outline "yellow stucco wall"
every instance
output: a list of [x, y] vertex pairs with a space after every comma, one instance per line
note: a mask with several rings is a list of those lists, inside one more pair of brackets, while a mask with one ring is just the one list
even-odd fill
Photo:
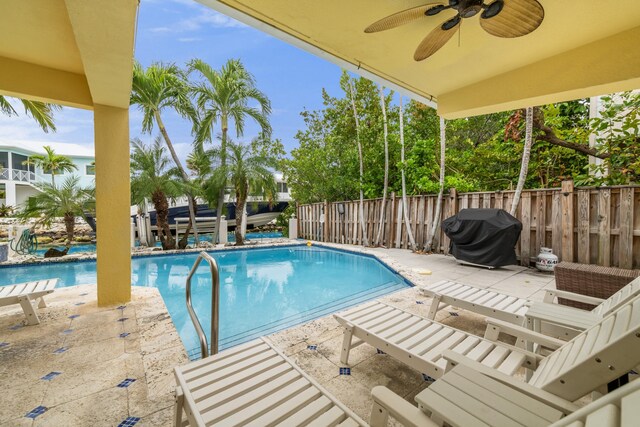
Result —
[[130, 227], [129, 131], [129, 110], [125, 109], [94, 105], [96, 167], [96, 198], [97, 230], [97, 269], [98, 291], [98, 305], [105, 306], [129, 301], [131, 296], [131, 267], [129, 231]]

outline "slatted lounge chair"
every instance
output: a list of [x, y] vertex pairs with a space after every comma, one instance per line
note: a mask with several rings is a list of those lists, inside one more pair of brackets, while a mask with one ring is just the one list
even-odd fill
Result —
[[27, 319], [28, 325], [35, 325], [40, 323], [37, 313], [32, 304], [32, 300], [39, 300], [38, 305], [39, 308], [45, 308], [46, 304], [44, 300], [44, 296], [53, 292], [57, 284], [57, 279], [49, 279], [47, 280], [37, 281], [18, 284], [5, 286], [0, 286], [0, 307], [9, 305], [20, 304]]
[[285, 426], [311, 425], [316, 426], [367, 426], [365, 422], [341, 403], [270, 343], [267, 339], [262, 338], [175, 369], [175, 374], [178, 386], [175, 416], [175, 426], [183, 425], [182, 414], [184, 408], [190, 426], [239, 425], [269, 426], [279, 424]]
[[615, 390], [562, 418], [565, 412], [571, 411], [573, 403], [564, 401], [565, 410], [559, 410], [540, 393], [528, 394], [489, 376], [476, 371], [462, 363], [455, 367], [427, 390], [420, 393], [416, 399], [421, 407], [417, 408], [384, 386], [377, 386], [371, 391], [374, 402], [371, 414], [371, 427], [386, 427], [389, 415], [401, 422], [406, 427], [435, 427], [441, 425], [442, 420], [453, 426], [511, 425], [528, 426], [575, 427], [593, 426], [602, 427], [636, 426], [640, 417], [640, 380], [634, 381]]
[[[566, 342], [548, 337], [520, 326], [494, 319], [487, 319], [488, 324], [484, 339], [379, 302], [373, 302], [334, 316], [345, 329], [341, 359], [342, 363], [347, 364], [350, 349], [363, 343], [368, 343], [417, 370], [437, 379], [448, 369], [462, 359], [479, 372], [485, 370], [506, 379], [522, 367], [528, 368], [527, 388], [539, 389], [571, 401], [575, 400], [626, 373], [640, 363], [640, 295], [625, 304], [570, 341]], [[547, 358], [498, 341], [500, 332], [514, 336], [522, 342], [533, 342], [554, 350]]]
[[[536, 306], [535, 311], [537, 319], [550, 324], [557, 324], [580, 331], [585, 329], [613, 311], [622, 304], [640, 293], [640, 278], [633, 281], [605, 300], [564, 291], [554, 290], [547, 290], [542, 303], [511, 296], [488, 289], [484, 289], [449, 281], [441, 281], [420, 289], [422, 293], [433, 298], [428, 315], [429, 319], [434, 319], [437, 312], [447, 306], [451, 305], [484, 315], [516, 324], [524, 325], [531, 306]], [[558, 298], [568, 299], [597, 306], [593, 310], [588, 311], [562, 305], [554, 304]], [[552, 329], [558, 335], [568, 335], [558, 332]], [[569, 338], [576, 335], [569, 333]]]

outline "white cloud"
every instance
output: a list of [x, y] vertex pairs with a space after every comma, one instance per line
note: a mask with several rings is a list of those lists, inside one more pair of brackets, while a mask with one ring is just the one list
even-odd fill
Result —
[[244, 28], [247, 26], [235, 20], [220, 13], [204, 7], [199, 7], [197, 14], [185, 19], [180, 20], [171, 26], [165, 26], [150, 28], [148, 32], [155, 33], [181, 33], [197, 31], [205, 27], [216, 28]]
[[200, 41], [204, 40], [203, 39], [199, 37], [180, 37], [182, 38], [178, 38], [178, 41], [185, 43], [195, 42]]
[[57, 130], [56, 132], [45, 133], [31, 117], [25, 114], [23, 107], [17, 99], [8, 98], [19, 115], [7, 116], [0, 113], [0, 140], [6, 141], [19, 140], [28, 140], [62, 142], [66, 142], [87, 145], [93, 145], [93, 123], [92, 112], [70, 108], [64, 108], [60, 111], [54, 112], [54, 120]]

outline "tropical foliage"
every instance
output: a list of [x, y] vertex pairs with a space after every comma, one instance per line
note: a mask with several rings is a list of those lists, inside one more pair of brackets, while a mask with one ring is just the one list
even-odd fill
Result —
[[[187, 189], [190, 179], [177, 154], [162, 118], [162, 113], [168, 110], [175, 112], [193, 123], [197, 123], [197, 117], [190, 98], [186, 74], [181, 68], [174, 64], [153, 63], [145, 70], [137, 60], [134, 64], [132, 90], [130, 101], [131, 105], [135, 105], [143, 113], [142, 124], [143, 132], [150, 133], [157, 126], [171, 155], [174, 163]], [[195, 213], [196, 207], [194, 194], [188, 193], [190, 220], [183, 238], [179, 245], [182, 248], [186, 247], [188, 235], [192, 226], [195, 231], [197, 241], [197, 227], [195, 221]]]
[[[190, 90], [194, 96], [199, 115], [195, 128], [195, 150], [202, 152], [205, 142], [212, 142], [217, 128], [221, 131], [219, 157], [220, 167], [225, 169], [226, 161], [229, 126], [234, 125], [236, 137], [243, 136], [246, 121], [249, 117], [260, 126], [264, 135], [268, 136], [272, 130], [268, 118], [271, 111], [271, 103], [264, 93], [257, 89], [254, 78], [246, 69], [239, 60], [230, 60], [219, 70], [213, 69], [210, 65], [199, 59], [193, 59], [188, 65], [190, 74], [197, 76], [199, 80], [190, 85]], [[225, 188], [220, 186], [218, 194], [216, 223], [220, 223], [224, 202]], [[259, 108], [253, 106], [254, 102]], [[218, 236], [216, 231], [215, 240]]]
[[[62, 108], [57, 105], [44, 103], [44, 102], [19, 99], [19, 101], [23, 106], [25, 112], [28, 116], [32, 117], [45, 133], [51, 131], [55, 132], [54, 113]], [[8, 116], [19, 115], [7, 97], [0, 95], [0, 112]]]
[[148, 146], [136, 138], [131, 141], [132, 148], [131, 159], [131, 195], [133, 204], [144, 204], [150, 199], [154, 206], [156, 213], [156, 221], [159, 239], [164, 250], [175, 249], [176, 243], [169, 227], [168, 220], [169, 206], [168, 199], [184, 194], [184, 186], [177, 168], [171, 166], [171, 161], [166, 155], [161, 136], [158, 136], [152, 145]]
[[55, 176], [67, 172], [72, 172], [78, 168], [69, 157], [62, 155], [56, 154], [54, 150], [49, 146], [44, 146], [45, 154], [33, 154], [23, 163], [29, 165], [42, 168], [43, 172], [46, 174], [51, 174], [51, 182], [52, 186], [55, 186]]
[[75, 225], [75, 221], [77, 217], [84, 217], [84, 212], [95, 209], [95, 202], [94, 189], [90, 188], [82, 188], [79, 183], [80, 179], [76, 176], [68, 176], [60, 187], [47, 183], [35, 184], [40, 192], [33, 197], [29, 198], [24, 208], [16, 215], [23, 220], [31, 218], [37, 218], [37, 222], [49, 227], [54, 219], [62, 217], [64, 220], [67, 238], [67, 245], [73, 241]]
[[[363, 78], [354, 78], [344, 71], [340, 79], [341, 94], [334, 96], [322, 90], [323, 109], [300, 112], [305, 125], [295, 134], [299, 145], [287, 156], [281, 141], [272, 138], [269, 120], [271, 105], [266, 95], [259, 90], [252, 74], [237, 60], [228, 60], [219, 70], [198, 59], [193, 59], [182, 69], [174, 64], [153, 64], [145, 69], [136, 63], [131, 101], [143, 112], [143, 131], [150, 132], [157, 126], [175, 165], [170, 167], [158, 139], [151, 149], [137, 142], [133, 152], [154, 151], [146, 166], [132, 164], [134, 177], [146, 169], [164, 196], [157, 199], [161, 211], [168, 198], [187, 193], [191, 202], [190, 217], [194, 217], [196, 196], [217, 210], [218, 220], [223, 213], [223, 200], [228, 191], [236, 201], [237, 225], [241, 224], [245, 203], [250, 194], [274, 195], [272, 171], [282, 170], [297, 202], [333, 201], [380, 197], [387, 191], [405, 195], [435, 193], [454, 186], [459, 192], [549, 187], [558, 186], [563, 179], [572, 178], [579, 184], [597, 185], [635, 183], [640, 178], [639, 123], [640, 94], [631, 92], [603, 99], [600, 118], [590, 119], [588, 99], [530, 108], [525, 121], [525, 109], [446, 121], [446, 125], [433, 109], [412, 101], [401, 111], [392, 94]], [[187, 170], [181, 164], [163, 121], [163, 113], [171, 110], [190, 123], [192, 130], [192, 150], [187, 159]], [[248, 145], [232, 143], [230, 132], [240, 139], [248, 122], [255, 122], [263, 132]], [[171, 247], [171, 234], [162, 230], [165, 247]], [[237, 227], [237, 244], [243, 243], [242, 226]], [[146, 196], [153, 199], [154, 189], [147, 188]], [[595, 144], [588, 145], [591, 134], [596, 134]], [[601, 160], [590, 165], [589, 158]], [[186, 245], [186, 235], [178, 246]], [[170, 181], [174, 187], [164, 188]]]
[[[371, 82], [362, 78], [354, 79], [345, 72], [340, 79], [341, 96], [332, 96], [322, 91], [323, 109], [301, 112], [305, 127], [295, 135], [299, 145], [285, 162], [285, 173], [295, 199], [301, 203], [321, 201], [356, 200], [361, 188], [365, 198], [381, 197], [384, 189], [384, 122], [378, 88]], [[524, 182], [524, 188], [545, 188], [558, 186], [563, 179], [572, 178], [579, 184], [602, 185], [637, 183], [640, 177], [639, 111], [640, 93], [626, 93], [604, 98], [600, 118], [589, 120], [589, 100], [578, 100], [533, 108], [532, 143], [528, 170]], [[518, 110], [446, 121], [446, 152], [445, 189], [454, 187], [460, 192], [514, 189], [518, 181], [525, 139], [525, 110]], [[389, 189], [400, 195], [402, 186], [401, 177], [404, 166], [407, 194], [438, 193], [440, 172], [439, 121], [436, 110], [411, 101], [404, 111], [404, 131], [405, 161], [400, 161], [401, 150], [399, 138], [399, 108], [388, 95], [386, 102], [389, 160]], [[350, 86], [354, 87], [360, 129], [355, 130]], [[361, 142], [364, 162], [362, 186], [359, 183], [358, 137]], [[599, 165], [589, 167], [589, 155], [603, 159]], [[589, 135], [596, 132], [596, 147], [589, 147]]]
[[[246, 145], [227, 141], [225, 156], [228, 162], [222, 167], [221, 163], [222, 154], [220, 149], [212, 149], [201, 154], [204, 158], [209, 157], [208, 165], [217, 164], [215, 168], [200, 169], [200, 176], [205, 194], [214, 195], [218, 193], [221, 188], [231, 188], [235, 197], [235, 215], [236, 227], [235, 231], [236, 245], [244, 245], [244, 233], [245, 209], [247, 200], [250, 195], [263, 197], [266, 201], [275, 201], [277, 194], [276, 184], [272, 169], [278, 161], [273, 157], [266, 156], [255, 149], [257, 145]], [[198, 160], [202, 161], [202, 157]]]

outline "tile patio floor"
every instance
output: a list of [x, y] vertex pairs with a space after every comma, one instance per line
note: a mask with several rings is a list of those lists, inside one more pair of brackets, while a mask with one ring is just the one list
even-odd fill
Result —
[[[14, 327], [22, 324], [24, 318], [19, 306], [0, 309], [0, 344], [0, 369], [0, 386], [3, 390], [0, 412], [0, 426], [42, 425], [61, 426], [117, 426], [126, 420], [138, 426], [172, 426], [174, 381], [172, 367], [188, 362], [186, 353], [157, 289], [134, 287], [132, 301], [123, 308], [96, 306], [95, 285], [86, 285], [59, 289], [47, 299], [48, 308], [40, 310], [41, 322], [39, 326]], [[420, 374], [366, 344], [351, 351], [349, 375], [340, 375], [339, 353], [341, 348], [342, 332], [334, 318], [329, 316], [271, 335], [272, 341], [331, 392], [364, 419], [368, 420], [371, 407], [370, 389], [376, 385], [384, 385], [412, 402], [415, 395], [430, 384]], [[553, 276], [517, 266], [494, 270], [459, 265], [453, 258], [440, 255], [420, 255], [398, 249], [367, 249], [343, 245], [329, 245], [373, 254], [417, 285], [448, 279], [494, 289], [517, 296], [541, 299], [545, 288], [554, 288]], [[383, 297], [384, 301], [417, 314], [426, 315], [431, 301], [418, 293], [416, 288], [409, 288]], [[452, 308], [440, 312], [436, 320], [481, 335], [484, 329], [484, 319], [471, 313]], [[38, 407], [45, 407], [46, 411], [32, 419], [25, 416]]]

